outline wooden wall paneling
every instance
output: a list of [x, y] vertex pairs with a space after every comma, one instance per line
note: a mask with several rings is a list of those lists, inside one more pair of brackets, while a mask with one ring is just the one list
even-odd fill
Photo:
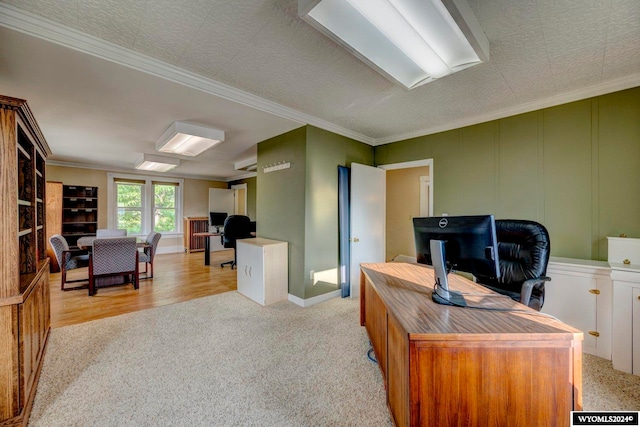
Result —
[[56, 234], [62, 234], [62, 222], [63, 182], [46, 182], [46, 235], [47, 255], [50, 259], [50, 266], [51, 272], [58, 272], [61, 271], [53, 250], [49, 242], [49, 238]]

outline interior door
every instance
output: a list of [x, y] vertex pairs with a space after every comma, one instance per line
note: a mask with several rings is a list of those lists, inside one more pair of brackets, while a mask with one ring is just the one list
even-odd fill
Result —
[[350, 280], [351, 296], [355, 298], [359, 297], [360, 291], [360, 263], [385, 262], [385, 231], [386, 177], [385, 170], [360, 164], [352, 163], [351, 168], [351, 201], [350, 220], [351, 236], [350, 240], [351, 264]]

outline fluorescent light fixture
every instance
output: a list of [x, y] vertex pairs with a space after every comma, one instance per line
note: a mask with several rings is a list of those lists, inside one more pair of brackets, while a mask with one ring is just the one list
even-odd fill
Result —
[[141, 170], [159, 172], [166, 172], [172, 170], [180, 164], [180, 160], [175, 158], [166, 157], [147, 154], [143, 154], [137, 161], [134, 168]]
[[156, 150], [162, 152], [194, 157], [200, 154], [206, 150], [223, 141], [225, 136], [224, 132], [216, 129], [179, 121], [175, 121], [163, 134], [156, 143]]
[[239, 161], [234, 163], [234, 169], [237, 170], [253, 171], [257, 170], [257, 157], [252, 157], [247, 159]]
[[489, 59], [489, 43], [466, 0], [298, 0], [298, 14], [306, 21], [386, 77], [408, 89], [413, 88], [480, 63]]

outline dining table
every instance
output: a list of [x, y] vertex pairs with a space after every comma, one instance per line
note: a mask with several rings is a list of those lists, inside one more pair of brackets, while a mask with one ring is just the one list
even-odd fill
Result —
[[[91, 250], [93, 246], [93, 241], [97, 238], [94, 234], [93, 236], [86, 236], [80, 237], [77, 241], [77, 245], [79, 249], [87, 250]], [[136, 237], [136, 246], [139, 248], [146, 248], [152, 246], [147, 243], [145, 238], [140, 237]], [[119, 237], [100, 237], [104, 239], [113, 238], [121, 238]]]

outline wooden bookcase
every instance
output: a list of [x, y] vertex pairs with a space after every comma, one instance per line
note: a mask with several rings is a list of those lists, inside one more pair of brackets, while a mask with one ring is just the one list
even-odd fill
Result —
[[0, 224], [0, 391], [0, 425], [26, 425], [34, 396], [50, 328], [50, 316], [48, 259], [46, 255], [45, 170], [45, 159], [51, 152], [25, 100], [0, 96], [0, 183], [0, 213], [2, 220]]
[[67, 241], [71, 248], [77, 248], [77, 240], [81, 237], [95, 235], [97, 228], [98, 206], [98, 188], [85, 186], [73, 185], [63, 185], [62, 210], [62, 235]]
[[184, 241], [185, 251], [188, 253], [204, 251], [205, 245], [205, 237], [197, 236], [193, 236], [194, 233], [203, 232], [209, 232], [209, 219], [206, 217], [184, 217]]
[[45, 209], [46, 215], [46, 243], [47, 247], [46, 251], [50, 261], [50, 272], [59, 272], [60, 270], [54, 251], [49, 241], [50, 237], [56, 234], [62, 234], [62, 206], [63, 182], [46, 182], [46, 205]]

